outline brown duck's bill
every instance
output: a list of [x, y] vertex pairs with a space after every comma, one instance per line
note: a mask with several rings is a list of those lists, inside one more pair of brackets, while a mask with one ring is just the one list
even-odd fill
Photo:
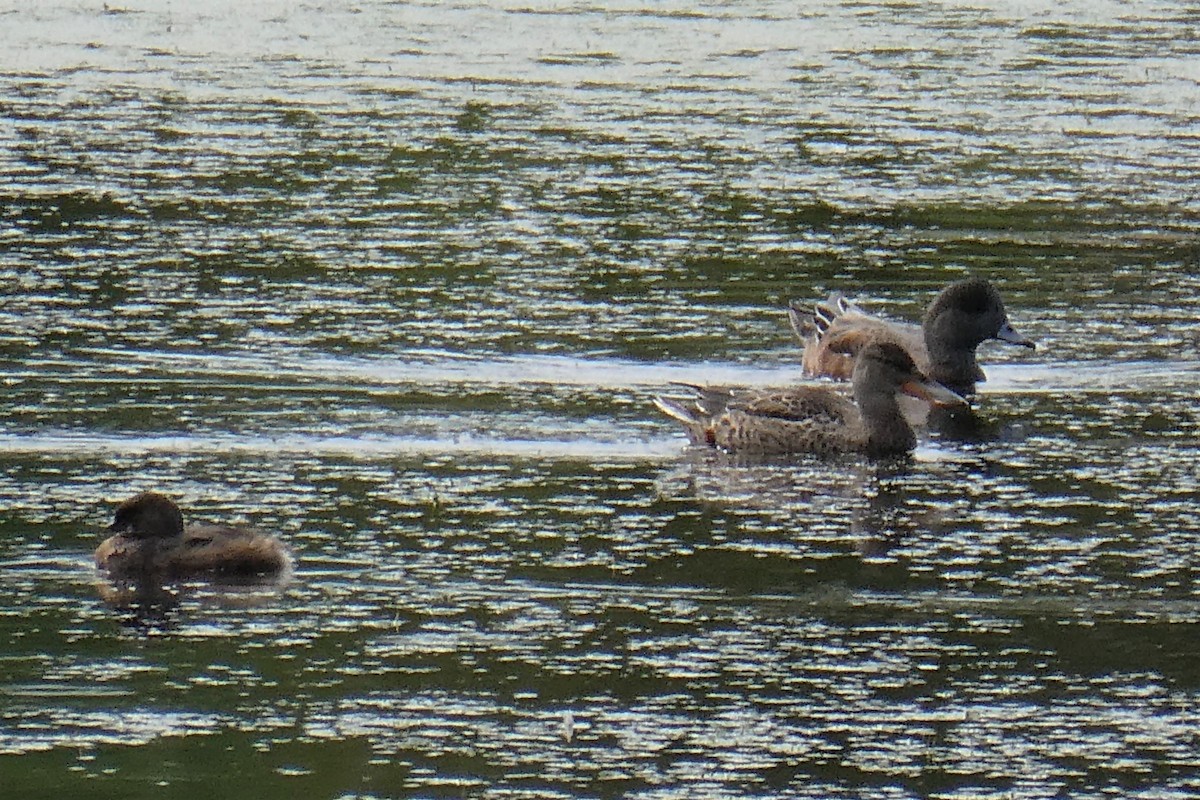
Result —
[[1005, 322], [997, 333], [995, 338], [1002, 341], [1036, 350], [1036, 344], [1032, 341], [1024, 337], [1013, 328], [1010, 323]]
[[964, 398], [937, 382], [930, 380], [913, 379], [905, 382], [900, 386], [900, 392], [923, 400], [937, 406], [964, 406], [968, 404]]

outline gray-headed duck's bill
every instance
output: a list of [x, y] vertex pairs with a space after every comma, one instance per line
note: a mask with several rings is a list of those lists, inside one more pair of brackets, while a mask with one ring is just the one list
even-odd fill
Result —
[[1005, 322], [998, 331], [995, 338], [1008, 343], [1025, 347], [1031, 349], [1036, 349], [1036, 345], [1033, 341], [1028, 339], [1015, 330], [1010, 323]]

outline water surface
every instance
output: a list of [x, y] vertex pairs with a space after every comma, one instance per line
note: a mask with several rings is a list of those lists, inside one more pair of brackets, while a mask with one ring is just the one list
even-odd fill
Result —
[[[1200, 793], [1197, 549], [1197, 251], [1200, 67], [1196, 14], [1172, 3], [539, 3], [146, 3], [38, 4], [0, 10], [0, 366], [6, 401], [0, 431], [0, 629], [9, 643], [0, 690], [0, 781], [14, 797], [558, 797], [1185, 798]], [[747, 461], [693, 450], [648, 401], [676, 380], [770, 387], [802, 379], [785, 303], [844, 288], [872, 309], [914, 320], [941, 286], [968, 273], [991, 277], [1036, 353], [985, 344], [976, 436], [925, 435], [911, 460]], [[284, 587], [179, 586], [131, 605], [91, 569], [90, 555], [119, 500], [149, 487], [177, 496], [193, 520], [243, 520], [280, 533], [298, 556], [295, 578]]]

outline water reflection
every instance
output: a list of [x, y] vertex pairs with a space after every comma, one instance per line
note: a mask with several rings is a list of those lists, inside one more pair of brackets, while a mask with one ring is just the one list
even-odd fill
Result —
[[213, 580], [193, 581], [163, 581], [160, 576], [147, 575], [127, 580], [114, 580], [99, 571], [95, 583], [99, 597], [124, 625], [144, 633], [163, 633], [179, 627], [179, 611], [186, 605], [192, 608], [252, 608], [256, 606], [269, 606], [277, 603], [280, 595], [294, 579], [294, 574], [290, 569], [286, 574], [277, 576], [221, 576]]
[[[0, 769], [11, 796], [59, 794], [294, 797], [502, 795], [511, 797], [1196, 796], [1196, 600], [1198, 313], [1194, 14], [1171, 3], [1067, 3], [1047, 12], [1011, 4], [753, 4], [566, 7], [364, 1], [352, 4], [141, 3], [136, 9], [42, 2], [5, 13], [0, 147], [0, 379], [6, 391], [0, 426], [0, 638]], [[791, 385], [801, 373], [783, 311], [787, 299], [850, 289], [914, 320], [939, 287], [968, 273], [991, 277], [1044, 356], [990, 348], [974, 417], [935, 424], [911, 460], [741, 463], [683, 450], [682, 436], [650, 413], [649, 396], [676, 379], [751, 386]], [[151, 486], [183, 498], [205, 518], [244, 517], [294, 543], [299, 563], [293, 584], [238, 592], [215, 586], [108, 587], [87, 562], [111, 500]]]
[[928, 532], [936, 513], [919, 505], [928, 480], [927, 471], [957, 457], [953, 453], [923, 448], [918, 455], [876, 460], [858, 458], [826, 459], [803, 457], [750, 457], [725, 453], [705, 447], [689, 447], [681, 460], [681, 465], [662, 474], [655, 483], [659, 498], [695, 498], [707, 509], [734, 511], [760, 510], [785, 521], [788, 537], [802, 547], [807, 540], [840, 542], [840, 550], [853, 550], [866, 559], [883, 557], [915, 536]]
[[849, 532], [854, 539], [857, 552], [865, 558], [881, 558], [925, 529], [909, 505], [910, 485], [904, 480], [910, 473], [908, 460], [876, 464], [869, 485], [864, 487], [865, 506], [857, 509], [852, 519]]
[[180, 605], [178, 589], [151, 579], [135, 582], [113, 583], [103, 579], [97, 582], [99, 595], [106, 605], [113, 609], [123, 624], [143, 632], [156, 632], [168, 630], [173, 626], [175, 614]]

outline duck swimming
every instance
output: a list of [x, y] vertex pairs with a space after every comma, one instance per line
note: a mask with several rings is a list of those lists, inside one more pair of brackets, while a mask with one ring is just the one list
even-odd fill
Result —
[[144, 492], [126, 500], [117, 507], [112, 525], [107, 530], [114, 534], [100, 544], [95, 553], [95, 565], [116, 579], [147, 578], [167, 580], [204, 576], [243, 577], [275, 577], [290, 570], [291, 557], [287, 549], [275, 536], [251, 529], [219, 525], [184, 525], [182, 514], [175, 502], [163, 495], [153, 492]]
[[760, 455], [799, 453], [829, 454], [858, 452], [879, 456], [909, 453], [916, 445], [916, 436], [901, 411], [897, 393], [908, 394], [942, 406], [965, 405], [965, 399], [921, 374], [907, 350], [893, 342], [872, 342], [861, 349], [852, 372], [853, 401], [827, 387], [801, 386], [783, 390], [737, 392], [693, 386], [696, 396], [693, 406], [666, 398], [655, 398], [654, 404], [667, 415], [683, 423], [694, 443], [713, 446], [730, 452]]
[[1017, 332], [1009, 322], [1003, 302], [994, 286], [987, 279], [971, 278], [948, 285], [931, 303], [920, 326], [881, 319], [866, 312], [839, 294], [835, 294], [809, 314], [793, 304], [788, 310], [792, 326], [804, 344], [802, 363], [806, 374], [844, 379], [851, 376], [857, 355], [868, 342], [877, 340], [895, 342], [908, 352], [922, 372], [955, 392], [965, 395], [973, 393], [976, 383], [987, 380], [976, 358], [976, 348], [984, 341], [994, 339], [1033, 349], [1035, 344]]

